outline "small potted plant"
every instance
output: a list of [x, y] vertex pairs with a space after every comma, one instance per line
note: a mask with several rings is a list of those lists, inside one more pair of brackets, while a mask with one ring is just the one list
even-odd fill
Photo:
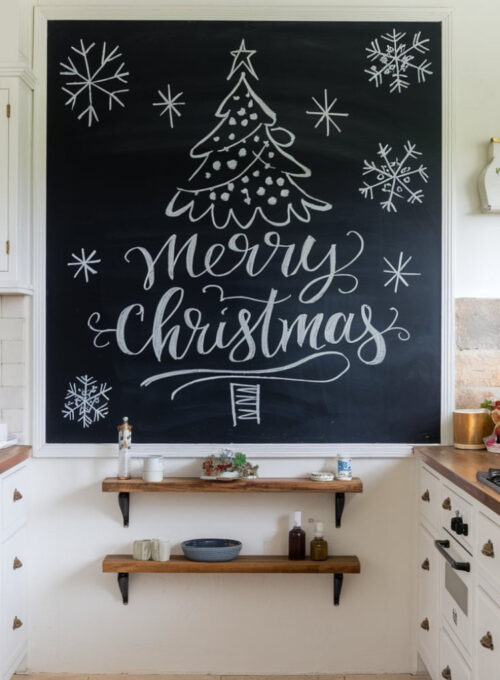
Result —
[[494, 413], [495, 406], [489, 397], [484, 399], [479, 408], [471, 409], [456, 409], [453, 413], [454, 447], [460, 449], [472, 450], [477, 449], [484, 449], [487, 440], [492, 429], [492, 412]]
[[213, 455], [209, 456], [202, 461], [202, 472], [201, 479], [212, 480], [218, 479], [225, 481], [234, 480], [240, 478], [249, 479], [253, 479], [257, 477], [258, 465], [253, 465], [247, 460], [246, 455], [240, 452], [235, 453], [229, 449], [223, 449], [219, 456]]

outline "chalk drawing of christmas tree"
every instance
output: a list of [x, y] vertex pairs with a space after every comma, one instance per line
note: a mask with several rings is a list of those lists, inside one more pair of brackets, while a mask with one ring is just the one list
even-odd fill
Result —
[[214, 227], [222, 229], [233, 223], [244, 229], [249, 228], [258, 216], [272, 226], [287, 226], [294, 217], [303, 222], [310, 221], [311, 211], [326, 211], [331, 209], [331, 205], [310, 195], [296, 182], [311, 176], [311, 171], [299, 162], [286, 150], [294, 144], [295, 136], [289, 131], [276, 125], [277, 116], [249, 85], [248, 77], [259, 79], [250, 61], [256, 50], [248, 50], [243, 39], [238, 49], [231, 52], [233, 62], [227, 80], [237, 82], [216, 111], [215, 116], [220, 119], [214, 128], [190, 150], [190, 157], [199, 162], [185, 186], [179, 187], [166, 209], [167, 216], [173, 217], [187, 213], [190, 221], [195, 222], [206, 217], [210, 218]]

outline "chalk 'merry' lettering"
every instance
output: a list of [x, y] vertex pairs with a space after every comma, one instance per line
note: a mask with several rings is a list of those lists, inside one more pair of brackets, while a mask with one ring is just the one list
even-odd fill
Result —
[[[129, 264], [134, 254], [143, 257], [146, 272], [141, 286], [148, 291], [159, 287], [165, 277], [171, 280], [211, 276], [220, 279], [241, 270], [249, 279], [248, 283], [265, 273], [273, 260], [277, 259], [285, 290], [273, 287], [266, 298], [226, 294], [223, 285], [205, 284], [199, 292], [201, 296], [215, 295], [219, 304], [219, 318], [206, 317], [200, 307], [186, 306], [184, 286], [171, 286], [151, 308], [137, 302], [126, 305], [120, 313], [114, 327], [102, 328], [100, 312], [93, 312], [88, 318], [88, 327], [94, 334], [94, 346], [98, 348], [108, 347], [113, 335], [117, 346], [124, 355], [136, 356], [152, 350], [157, 362], [182, 361], [194, 350], [199, 358], [220, 350], [226, 362], [219, 367], [221, 372], [227, 370], [227, 363], [242, 364], [258, 358], [266, 360], [261, 370], [272, 370], [276, 374], [287, 371], [289, 366], [270, 366], [268, 360], [283, 357], [291, 347], [306, 350], [304, 357], [294, 363], [293, 369], [317, 357], [325, 357], [332, 346], [344, 344], [357, 346], [357, 357], [366, 365], [380, 364], [387, 355], [386, 335], [393, 333], [400, 342], [410, 340], [410, 334], [406, 328], [395, 325], [399, 315], [395, 307], [390, 307], [391, 317], [377, 321], [369, 304], [360, 303], [358, 311], [326, 313], [309, 310], [290, 319], [281, 317], [279, 306], [291, 299], [291, 294], [286, 294], [287, 278], [300, 275], [301, 287], [297, 297], [297, 304], [312, 305], [327, 293], [337, 278], [336, 292], [347, 296], [358, 288], [358, 278], [350, 269], [362, 255], [365, 243], [358, 232], [350, 231], [345, 235], [355, 240], [355, 253], [339, 260], [336, 244], [330, 244], [325, 255], [315, 249], [316, 239], [307, 235], [299, 249], [295, 244], [283, 242], [278, 232], [267, 232], [261, 244], [251, 244], [247, 235], [241, 233], [231, 236], [226, 244], [217, 242], [199, 254], [197, 235], [191, 236], [177, 247], [177, 235], [169, 237], [154, 257], [146, 248], [137, 246], [128, 250], [123, 257]], [[159, 379], [179, 375], [178, 371], [167, 371], [143, 378], [142, 385], [149, 385]], [[343, 352], [335, 351], [334, 355], [346, 360], [336, 374], [328, 376], [328, 381], [335, 380], [349, 369], [349, 360]], [[294, 377], [298, 381], [315, 381], [304, 377]], [[204, 369], [195, 367], [186, 372], [197, 372]], [[305, 273], [312, 276], [303, 284]], [[344, 279], [349, 279], [345, 288]]]

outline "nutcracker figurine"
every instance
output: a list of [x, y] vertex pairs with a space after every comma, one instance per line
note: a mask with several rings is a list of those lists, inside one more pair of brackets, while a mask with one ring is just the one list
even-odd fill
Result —
[[119, 447], [118, 456], [118, 479], [128, 479], [131, 477], [130, 472], [130, 452], [132, 440], [132, 426], [128, 421], [128, 417], [123, 417], [123, 423], [117, 427], [118, 431], [118, 443]]

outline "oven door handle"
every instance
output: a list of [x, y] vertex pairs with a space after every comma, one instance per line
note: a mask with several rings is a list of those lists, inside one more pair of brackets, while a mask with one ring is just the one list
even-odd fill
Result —
[[435, 540], [434, 544], [437, 549], [450, 565], [454, 569], [459, 571], [463, 571], [470, 572], [470, 562], [456, 562], [451, 556], [445, 549], [450, 547], [450, 540]]

